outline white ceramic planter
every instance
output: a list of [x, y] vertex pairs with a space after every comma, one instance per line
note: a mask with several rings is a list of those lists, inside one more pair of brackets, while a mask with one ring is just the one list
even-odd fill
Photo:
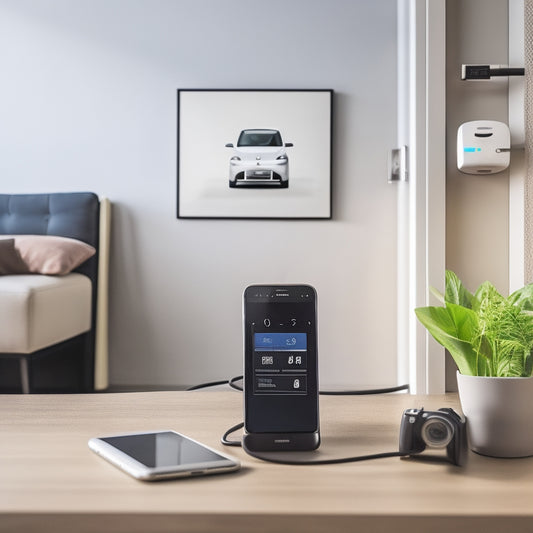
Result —
[[458, 387], [462, 410], [467, 419], [467, 424], [470, 447], [472, 451], [485, 455], [496, 457], [523, 457], [533, 455], [533, 378], [504, 378], [469, 376], [457, 373]]

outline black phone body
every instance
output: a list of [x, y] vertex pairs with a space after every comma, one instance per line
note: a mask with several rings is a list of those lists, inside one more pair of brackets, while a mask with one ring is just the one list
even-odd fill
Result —
[[245, 288], [243, 302], [244, 336], [244, 446], [252, 451], [301, 450], [314, 450], [320, 445], [318, 395], [317, 324], [317, 298], [315, 289], [308, 285], [254, 285]]

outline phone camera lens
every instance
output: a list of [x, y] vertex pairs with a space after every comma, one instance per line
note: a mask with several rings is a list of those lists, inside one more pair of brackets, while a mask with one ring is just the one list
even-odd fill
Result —
[[450, 443], [453, 437], [454, 431], [449, 422], [443, 418], [437, 417], [430, 417], [423, 425], [421, 429], [421, 436], [426, 445], [433, 448], [444, 448]]

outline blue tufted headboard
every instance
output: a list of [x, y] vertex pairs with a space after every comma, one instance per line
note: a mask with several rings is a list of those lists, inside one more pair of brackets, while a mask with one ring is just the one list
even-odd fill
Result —
[[55, 235], [77, 239], [96, 247], [97, 254], [80, 266], [76, 271], [86, 275], [90, 278], [93, 284], [93, 292], [96, 288], [98, 267], [99, 221], [99, 200], [96, 194], [89, 192], [74, 192], [70, 193], [34, 194], [0, 194], [0, 234], [18, 234]]

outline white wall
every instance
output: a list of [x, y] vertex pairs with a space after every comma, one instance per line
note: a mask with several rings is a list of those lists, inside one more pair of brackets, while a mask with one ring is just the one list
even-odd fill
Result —
[[[386, 183], [387, 152], [396, 144], [396, 0], [269, 0], [23, 0], [0, 0], [0, 191], [9, 193], [91, 190], [110, 198], [114, 204], [112, 236], [110, 378], [112, 384], [179, 385], [241, 374], [241, 293], [247, 284], [258, 282], [307, 282], [316, 286], [319, 296], [320, 373], [323, 386], [396, 384], [396, 298], [395, 187]], [[335, 89], [333, 221], [176, 220], [176, 90], [180, 88], [328, 88]], [[250, 254], [250, 247], [259, 238], [278, 252], [273, 255]]]
[[484, 280], [491, 280], [503, 294], [508, 292], [509, 282], [508, 252], [509, 244], [509, 172], [505, 171], [494, 175], [480, 176], [463, 174], [457, 170], [456, 147], [457, 128], [464, 122], [484, 119], [508, 122], [508, 85], [507, 78], [494, 79], [488, 82], [460, 81], [461, 63], [480, 64], [508, 64], [508, 2], [500, 0], [447, 0], [447, 110], [448, 142], [447, 195], [447, 267], [455, 271], [472, 291]]
[[[447, 189], [446, 263], [448, 269], [455, 271], [470, 290], [475, 290], [480, 283], [488, 279], [505, 295], [509, 289], [509, 170], [490, 176], [465, 175], [457, 170], [456, 149], [457, 128], [465, 121], [486, 119], [508, 123], [508, 83], [506, 78], [484, 82], [468, 82], [460, 80], [460, 68], [462, 63], [479, 64], [508, 64], [508, 2], [500, 0], [447, 0]], [[447, 363], [447, 390], [455, 390], [455, 365], [449, 357]], [[514, 150], [511, 158], [516, 158], [517, 154]]]

